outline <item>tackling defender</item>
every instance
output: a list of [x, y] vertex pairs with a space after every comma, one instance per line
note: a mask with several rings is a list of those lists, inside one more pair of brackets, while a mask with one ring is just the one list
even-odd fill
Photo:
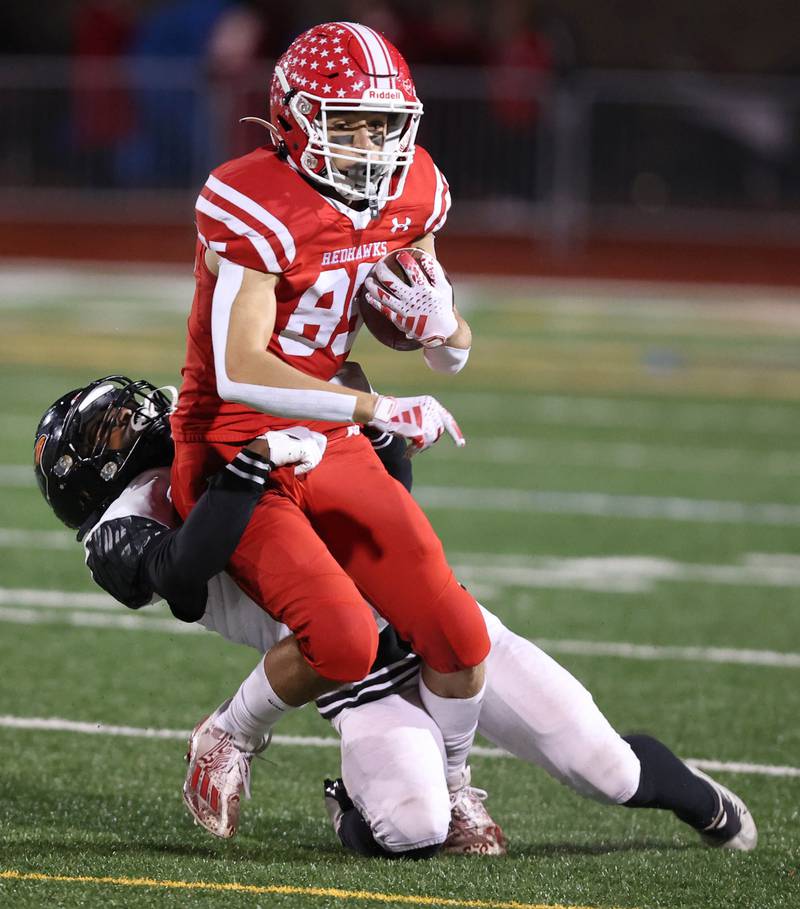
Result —
[[[223, 574], [211, 576], [225, 564], [269, 479], [273, 463], [312, 469], [322, 456], [316, 438], [296, 432], [276, 433], [252, 443], [216, 476], [183, 527], [176, 529], [168, 494], [168, 465], [172, 450], [166, 418], [171, 402], [150, 384], [111, 377], [61, 397], [44, 415], [36, 434], [34, 461], [38, 485], [58, 517], [70, 526], [80, 526], [94, 580], [131, 609], [151, 601], [155, 591], [167, 597], [174, 614], [185, 619], [192, 616], [230, 640], [264, 650], [281, 650], [303, 662], [288, 629], [273, 621]], [[647, 736], [620, 737], [610, 726], [581, 684], [537, 647], [506, 629], [495, 616], [483, 610], [493, 647], [487, 663], [487, 693], [480, 710], [479, 727], [488, 738], [518, 757], [540, 766], [582, 794], [627, 807], [667, 808], [700, 832], [707, 844], [746, 851], [755, 848], [757, 836], [753, 819], [740, 797], [677, 759], [663, 744]], [[419, 662], [389, 626], [382, 629], [379, 657], [366, 679], [318, 699], [317, 707], [341, 735], [343, 783], [327, 781], [326, 799], [333, 824], [344, 845], [363, 855], [431, 856], [444, 842], [446, 851], [503, 854], [506, 839], [480, 803], [484, 794], [465, 783], [470, 797], [450, 805], [443, 736], [421, 704], [415, 688]], [[210, 831], [224, 837], [235, 831], [242, 789], [249, 793], [249, 761], [270, 731], [240, 724], [229, 706], [238, 700], [246, 711], [245, 683], [233, 697], [198, 726], [192, 735], [184, 797], [191, 814]], [[387, 467], [395, 466], [404, 446], [381, 440]]]

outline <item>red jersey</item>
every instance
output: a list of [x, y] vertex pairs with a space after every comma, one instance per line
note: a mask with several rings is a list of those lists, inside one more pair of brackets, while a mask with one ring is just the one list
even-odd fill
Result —
[[274, 330], [267, 349], [281, 360], [307, 374], [328, 382], [347, 358], [362, 321], [355, 303], [356, 293], [374, 263], [393, 249], [400, 248], [444, 225], [451, 201], [447, 182], [425, 150], [418, 145], [400, 198], [387, 202], [374, 220], [367, 211], [356, 211], [323, 195], [268, 146], [226, 163], [212, 172], [196, 203], [198, 242], [195, 271], [196, 290], [188, 325], [187, 351], [178, 409], [172, 417], [173, 436], [179, 441], [242, 442], [266, 431], [302, 423], [323, 432], [341, 424], [275, 417], [237, 403], [222, 401], [217, 394], [211, 331], [212, 300], [216, 279], [205, 265], [205, 249], [214, 250], [223, 258], [247, 268], [279, 275], [276, 287], [277, 310]]

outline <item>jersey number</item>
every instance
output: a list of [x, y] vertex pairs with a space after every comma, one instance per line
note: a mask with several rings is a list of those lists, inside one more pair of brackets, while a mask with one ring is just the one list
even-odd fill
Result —
[[[317, 350], [330, 346], [334, 355], [343, 356], [351, 347], [361, 318], [350, 324], [355, 293], [373, 266], [369, 261], [360, 264], [353, 276], [343, 267], [321, 272], [316, 282], [301, 297], [296, 308], [278, 337], [281, 348], [288, 356], [310, 356]], [[345, 329], [335, 334], [344, 317], [347, 321]]]

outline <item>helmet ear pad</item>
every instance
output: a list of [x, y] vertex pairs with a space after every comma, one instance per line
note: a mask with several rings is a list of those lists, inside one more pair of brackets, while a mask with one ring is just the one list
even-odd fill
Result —
[[[44, 414], [37, 427], [34, 446], [34, 470], [40, 491], [58, 518], [70, 528], [83, 528], [89, 518], [101, 514], [136, 476], [148, 469], [170, 465], [174, 454], [169, 423], [172, 402], [163, 392], [144, 380], [134, 382], [125, 376], [108, 376], [68, 393], [57, 400]], [[107, 443], [112, 422], [122, 407], [131, 411], [130, 424], [133, 428], [121, 448], [113, 448]]]

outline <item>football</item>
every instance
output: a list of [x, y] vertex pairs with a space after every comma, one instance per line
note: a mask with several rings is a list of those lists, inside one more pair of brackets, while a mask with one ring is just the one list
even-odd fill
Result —
[[[362, 318], [369, 332], [380, 342], [390, 348], [400, 351], [419, 350], [422, 346], [420, 342], [408, 338], [386, 317], [368, 303], [365, 297], [365, 289], [363, 283], [358, 292], [357, 301]], [[382, 260], [398, 278], [408, 283], [408, 279], [404, 271], [397, 261], [397, 253], [402, 251], [398, 249], [387, 254]], [[423, 250], [406, 248], [416, 259], [422, 254]]]

